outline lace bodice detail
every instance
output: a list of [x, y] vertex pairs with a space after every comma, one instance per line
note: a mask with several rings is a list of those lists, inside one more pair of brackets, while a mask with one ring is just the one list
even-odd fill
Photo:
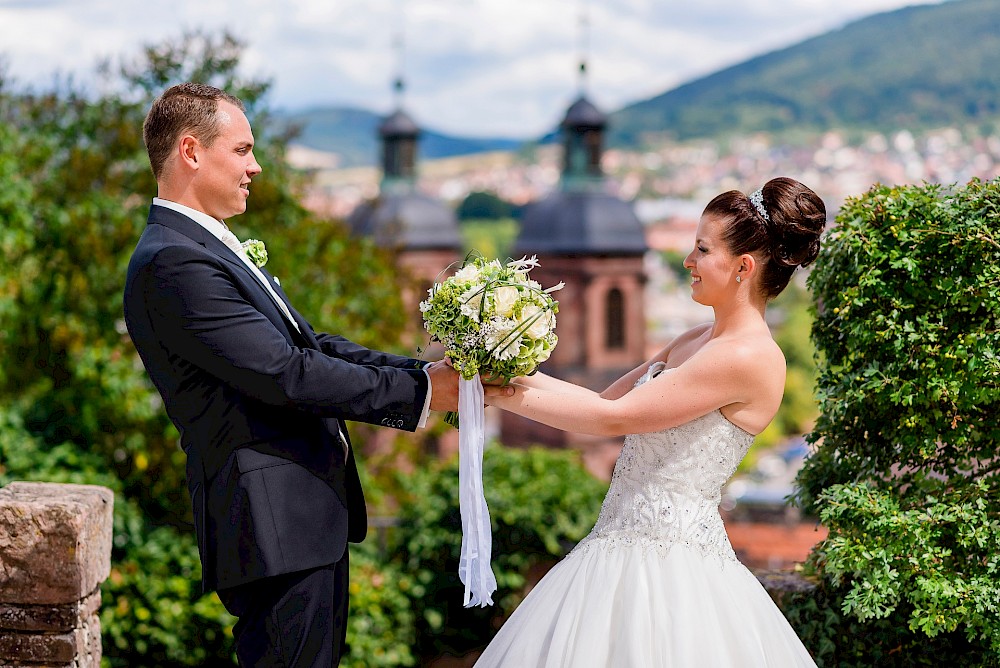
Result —
[[[593, 531], [575, 548], [573, 552], [637, 545], [665, 552], [680, 543], [731, 562], [736, 560], [718, 511], [723, 486], [733, 474], [755, 438], [732, 423], [717, 410], [684, 424], [661, 431], [627, 436], [615, 467], [610, 487]], [[656, 363], [636, 382], [637, 387], [662, 371], [662, 363]]]

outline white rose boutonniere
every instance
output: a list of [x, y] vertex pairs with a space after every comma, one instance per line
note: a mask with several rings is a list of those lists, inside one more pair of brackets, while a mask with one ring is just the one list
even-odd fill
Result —
[[241, 248], [254, 265], [259, 268], [263, 267], [268, 262], [268, 255], [265, 245], [262, 241], [254, 239], [249, 239], [241, 244]]

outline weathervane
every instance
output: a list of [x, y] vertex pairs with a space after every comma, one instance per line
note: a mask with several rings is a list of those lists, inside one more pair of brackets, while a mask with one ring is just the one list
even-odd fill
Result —
[[587, 62], [589, 55], [589, 5], [588, 0], [580, 0], [579, 9], [580, 14], [579, 19], [578, 45], [579, 55], [579, 80], [580, 94], [582, 95], [586, 92]]
[[393, 81], [393, 91], [395, 104], [397, 108], [402, 108], [402, 103], [403, 95], [405, 91], [404, 68], [405, 63], [404, 32], [405, 19], [403, 6], [401, 0], [397, 5], [396, 17], [397, 21], [392, 41], [392, 48], [394, 52], [396, 62], [395, 65], [396, 72]]

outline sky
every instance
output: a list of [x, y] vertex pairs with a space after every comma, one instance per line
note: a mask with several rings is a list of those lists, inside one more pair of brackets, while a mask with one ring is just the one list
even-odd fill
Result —
[[457, 135], [525, 138], [552, 130], [581, 89], [578, 64], [584, 53], [588, 64], [585, 91], [597, 107], [609, 112], [745, 60], [838, 28], [865, 16], [915, 4], [935, 4], [941, 0], [245, 0], [238, 2], [195, 0], [0, 0], [0, 69], [14, 86], [45, 89], [58, 77], [69, 77], [80, 86], [96, 86], [98, 62], [137, 56], [143, 46], [177, 38], [187, 30], [228, 31], [245, 43], [242, 74], [273, 81], [267, 101], [272, 108], [298, 110], [318, 106], [354, 106], [386, 114], [398, 102], [391, 85], [399, 71], [406, 82], [401, 104], [422, 127]]

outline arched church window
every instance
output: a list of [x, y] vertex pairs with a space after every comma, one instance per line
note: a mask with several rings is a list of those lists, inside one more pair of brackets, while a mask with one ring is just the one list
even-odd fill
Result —
[[625, 348], [625, 327], [624, 296], [621, 290], [617, 288], [613, 288], [607, 293], [605, 314], [606, 324], [606, 348], [618, 350]]

